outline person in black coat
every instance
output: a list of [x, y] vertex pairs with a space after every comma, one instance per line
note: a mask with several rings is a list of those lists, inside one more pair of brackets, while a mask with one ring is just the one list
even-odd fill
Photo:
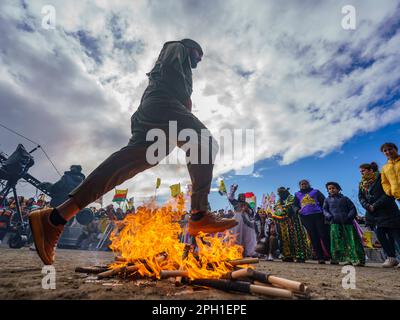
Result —
[[398, 265], [398, 261], [396, 259], [396, 244], [400, 247], [400, 211], [395, 202], [394, 198], [387, 195], [384, 191], [381, 182], [381, 177], [376, 163], [372, 162], [371, 164], [363, 164], [359, 166], [362, 179], [359, 185], [359, 200], [361, 204], [366, 210], [366, 220], [371, 222], [372, 220], [376, 227], [375, 231], [378, 239], [387, 257], [386, 261], [383, 263], [383, 267], [392, 267]]

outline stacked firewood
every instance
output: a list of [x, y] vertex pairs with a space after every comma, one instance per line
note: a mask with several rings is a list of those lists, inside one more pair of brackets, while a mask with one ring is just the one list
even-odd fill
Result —
[[[160, 273], [160, 279], [175, 278], [175, 286], [188, 285], [197, 286], [217, 289], [230, 292], [240, 292], [250, 294], [255, 294], [283, 299], [310, 299], [310, 290], [301, 282], [291, 280], [274, 275], [261, 272], [246, 266], [260, 262], [258, 258], [243, 258], [245, 259], [225, 261], [225, 265], [229, 265], [232, 271], [226, 274], [219, 279], [190, 279], [188, 271], [184, 270], [162, 270]], [[116, 261], [123, 263], [123, 266], [110, 268], [110, 266], [77, 267], [75, 271], [80, 273], [97, 274], [97, 279], [103, 279], [115, 277], [123, 278], [127, 278], [133, 275], [138, 275], [137, 271], [141, 265], [146, 265], [145, 261], [139, 261], [135, 263], [127, 262], [122, 258], [116, 256]], [[161, 254], [155, 259], [158, 263], [167, 258], [165, 254]]]

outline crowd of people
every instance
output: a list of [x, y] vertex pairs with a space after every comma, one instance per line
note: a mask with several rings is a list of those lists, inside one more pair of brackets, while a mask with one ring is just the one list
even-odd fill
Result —
[[[396, 201], [400, 201], [400, 158], [397, 145], [390, 143], [386, 143], [380, 148], [388, 160], [380, 172], [376, 162], [360, 164], [360, 177], [358, 198], [361, 205], [365, 210], [365, 216], [359, 216], [355, 205], [350, 198], [342, 194], [342, 188], [338, 182], [332, 181], [326, 183], [327, 196], [322, 192], [312, 187], [309, 181], [305, 179], [298, 182], [299, 190], [292, 195], [287, 187], [278, 187], [277, 192], [278, 197], [266, 207], [252, 208], [242, 193], [235, 197], [238, 186], [232, 185], [228, 194], [231, 209], [214, 211], [213, 214], [223, 218], [234, 218], [239, 223], [229, 231], [236, 235], [236, 242], [244, 247], [244, 256], [261, 256], [270, 261], [277, 259], [287, 262], [303, 263], [311, 258], [322, 264], [329, 260], [332, 265], [341, 263], [362, 266], [366, 263], [366, 256], [360, 224], [364, 224], [367, 229], [374, 232], [386, 257], [383, 267], [393, 267], [399, 264], [396, 258], [400, 251], [400, 211]], [[102, 209], [91, 208], [93, 219], [82, 227], [82, 231], [75, 244], [76, 249], [95, 249], [110, 227], [117, 221], [123, 220], [126, 215], [136, 213], [134, 208], [124, 210], [120, 207], [116, 208], [111, 204]], [[0, 199], [0, 242], [14, 224], [22, 220], [17, 214], [15, 198], [10, 197], [6, 199]], [[22, 219], [26, 220], [31, 211], [51, 205], [42, 194], [38, 199], [19, 197]], [[186, 242], [191, 237], [183, 232], [180, 240]], [[188, 220], [188, 213], [182, 217], [182, 227]], [[103, 249], [108, 247], [109, 240], [105, 239]]]
[[[108, 226], [114, 227], [116, 221], [123, 220], [127, 214], [130, 214], [134, 212], [134, 208], [130, 209], [127, 208], [115, 207], [111, 204], [103, 208], [90, 207], [92, 217], [89, 222], [80, 226], [79, 231], [81, 232], [74, 245], [68, 245], [68, 247], [74, 247], [78, 249], [95, 249], [97, 245], [105, 233]], [[26, 198], [22, 196], [18, 197], [20, 209], [22, 217], [19, 216], [17, 210], [17, 205], [14, 197], [0, 198], [0, 245], [8, 232], [11, 233], [15, 232], [15, 227], [23, 222], [27, 223], [27, 218], [30, 212], [42, 208], [49, 207], [51, 201], [47, 201], [44, 195], [42, 194], [37, 197]], [[74, 220], [70, 220], [68, 227], [74, 226]], [[107, 248], [107, 240], [102, 248]], [[61, 240], [60, 244], [62, 247], [63, 243]]]
[[359, 216], [355, 205], [350, 198], [342, 194], [342, 188], [338, 182], [332, 181], [326, 183], [327, 198], [321, 191], [311, 187], [310, 182], [304, 179], [299, 182], [299, 190], [292, 195], [288, 188], [282, 187], [277, 188], [278, 200], [266, 208], [253, 208], [246, 202], [244, 194], [239, 194], [235, 199], [236, 184], [231, 187], [228, 198], [234, 209], [225, 214], [223, 209], [214, 213], [226, 217], [233, 217], [240, 223], [231, 231], [237, 234], [237, 243], [243, 246], [245, 256], [265, 256], [267, 260], [281, 259], [287, 262], [297, 262], [302, 263], [310, 259], [315, 259], [321, 264], [325, 264], [329, 260], [332, 265], [341, 263], [364, 266], [366, 261], [365, 245], [360, 224], [365, 224], [366, 229], [375, 233], [378, 241], [374, 246], [382, 248], [386, 258], [382, 267], [393, 267], [399, 265], [399, 261], [395, 258], [400, 254], [400, 212], [395, 200], [400, 201], [400, 157], [398, 153], [398, 147], [393, 143], [386, 143], [381, 146], [382, 153], [387, 157], [387, 162], [380, 171], [375, 162], [361, 164], [359, 168], [360, 172], [359, 192], [358, 196], [360, 204], [365, 210], [365, 216]]

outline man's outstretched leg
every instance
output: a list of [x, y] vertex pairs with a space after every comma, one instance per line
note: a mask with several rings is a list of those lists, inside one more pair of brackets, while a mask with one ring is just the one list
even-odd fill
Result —
[[80, 210], [96, 200], [119, 184], [141, 172], [153, 166], [146, 161], [146, 147], [132, 145], [128, 145], [110, 156], [85, 179], [82, 184], [72, 191], [68, 200], [56, 208], [50, 208], [34, 211], [29, 216], [29, 220], [36, 249], [41, 260], [47, 265], [51, 265], [54, 261], [54, 249], [66, 223], [80, 211]]
[[239, 223], [234, 219], [227, 219], [218, 217], [210, 212], [208, 209], [208, 195], [210, 191], [212, 176], [212, 172], [213, 168], [212, 164], [189, 164], [188, 168], [192, 183], [191, 210], [191, 216], [189, 220], [188, 229], [189, 235], [196, 236], [200, 231], [206, 233], [213, 233], [222, 232], [237, 225]]
[[[146, 158], [146, 152], [149, 144], [146, 140], [146, 134], [149, 126], [155, 128], [168, 126], [168, 121], [177, 121], [180, 130], [185, 128], [194, 129], [197, 133], [206, 128], [199, 120], [182, 106], [178, 105], [168, 109], [166, 114], [163, 102], [158, 108], [156, 103], [144, 102], [132, 118], [132, 137], [129, 145], [114, 153], [97, 168], [74, 190], [70, 194], [71, 198], [56, 208], [45, 209], [32, 212], [29, 217], [32, 232], [36, 248], [40, 257], [45, 264], [52, 264], [54, 260], [54, 249], [61, 234], [65, 223], [77, 214], [80, 210], [96, 200], [119, 184], [154, 165], [149, 163]], [[211, 147], [211, 152], [209, 161], [204, 164], [188, 164], [188, 168], [191, 178], [193, 187], [192, 200], [192, 214], [189, 223], [189, 232], [194, 236], [200, 231], [207, 233], [221, 232], [238, 224], [234, 219], [219, 219], [208, 212], [208, 194], [211, 186], [213, 165], [217, 149]], [[199, 156], [204, 146], [210, 144], [206, 134], [205, 139], [201, 139], [194, 146], [199, 149]], [[215, 140], [211, 140], [215, 144]]]
[[[199, 157], [198, 163], [192, 163], [188, 162], [187, 166], [190, 176], [192, 184], [191, 207], [191, 216], [189, 220], [189, 226], [188, 231], [190, 235], [195, 236], [200, 232], [209, 233], [213, 233], [222, 232], [237, 225], [239, 223], [234, 219], [224, 219], [216, 216], [209, 211], [208, 206], [208, 196], [210, 191], [213, 174], [213, 169], [214, 163], [218, 149], [218, 145], [216, 141], [211, 135], [204, 125], [195, 117], [191, 127], [196, 129], [199, 133], [198, 142], [190, 147], [199, 149], [197, 153]], [[201, 129], [205, 130], [202, 136]]]

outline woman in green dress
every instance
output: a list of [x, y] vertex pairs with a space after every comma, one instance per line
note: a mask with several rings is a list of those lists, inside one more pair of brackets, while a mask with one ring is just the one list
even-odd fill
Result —
[[324, 214], [326, 218], [330, 223], [331, 251], [331, 258], [334, 263], [342, 262], [359, 266], [365, 266], [365, 253], [360, 236], [357, 231], [354, 225], [354, 220], [357, 215], [357, 211], [353, 202], [347, 197], [341, 194], [341, 188], [339, 184], [335, 182], [327, 182], [326, 187], [329, 195], [324, 202]]

